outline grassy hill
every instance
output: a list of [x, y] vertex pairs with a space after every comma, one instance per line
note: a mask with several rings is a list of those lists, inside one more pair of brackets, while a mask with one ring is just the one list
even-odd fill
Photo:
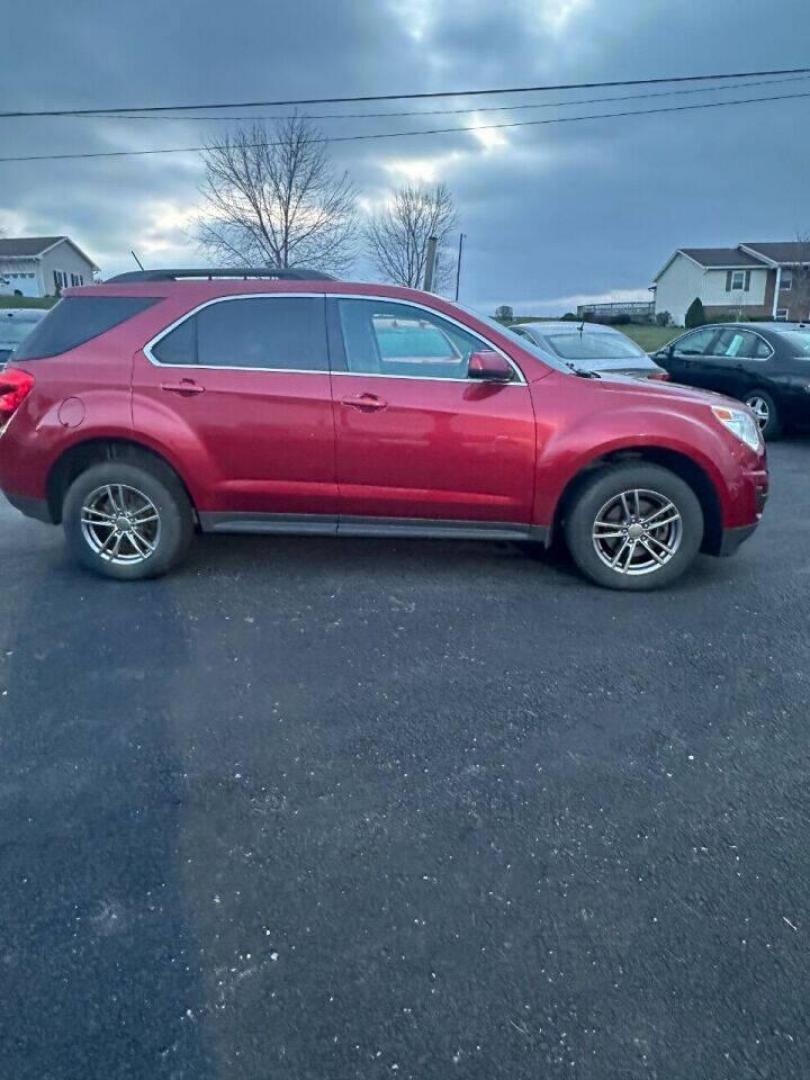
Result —
[[30, 298], [15, 296], [0, 295], [0, 308], [43, 308], [47, 309], [53, 306], [56, 302], [57, 298], [53, 297], [35, 298]]

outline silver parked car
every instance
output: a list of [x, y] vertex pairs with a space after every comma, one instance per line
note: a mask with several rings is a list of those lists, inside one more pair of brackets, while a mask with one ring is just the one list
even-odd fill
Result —
[[593, 323], [580, 323], [573, 321], [534, 321], [510, 326], [510, 330], [527, 339], [537, 347], [577, 369], [600, 374], [620, 375], [644, 378], [668, 379], [667, 372], [653, 361], [644, 350], [624, 334], [612, 327]]
[[10, 355], [44, 316], [48, 312], [44, 309], [32, 308], [0, 308], [0, 369], [4, 366]]

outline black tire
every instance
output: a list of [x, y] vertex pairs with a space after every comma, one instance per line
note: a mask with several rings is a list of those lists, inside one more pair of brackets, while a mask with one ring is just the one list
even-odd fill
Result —
[[[75, 558], [85, 567], [101, 575], [121, 580], [137, 580], [160, 576], [177, 564], [185, 555], [193, 535], [194, 527], [192, 508], [183, 486], [168, 466], [161, 466], [160, 462], [137, 463], [111, 460], [90, 467], [75, 480], [67, 491], [63, 504], [62, 520], [68, 547]], [[159, 530], [155, 525], [154, 550], [139, 561], [128, 563], [114, 563], [95, 551], [82, 523], [82, 509], [94, 492], [109, 485], [116, 491], [119, 485], [143, 494], [151, 503], [159, 515]]]
[[768, 416], [766, 424], [760, 427], [763, 438], [767, 440], [774, 441], [782, 436], [782, 424], [777, 405], [770, 394], [763, 390], [757, 389], [748, 392], [743, 399], [744, 403], [753, 409], [757, 401], [761, 401], [767, 410]]
[[[703, 539], [704, 521], [700, 503], [692, 488], [678, 476], [666, 468], [642, 462], [627, 462], [601, 468], [585, 479], [574, 495], [564, 521], [564, 532], [571, 556], [583, 574], [596, 584], [609, 588], [636, 591], [656, 589], [670, 585], [690, 566], [699, 550]], [[651, 548], [667, 561], [644, 572], [625, 572], [612, 568], [600, 557], [594, 537], [595, 523], [611, 500], [620, 498], [621, 493], [637, 490], [651, 492], [672, 503], [680, 516], [680, 525], [674, 524], [670, 528], [677, 531], [677, 545], [660, 528], [655, 534], [674, 546], [674, 554], [670, 556], [645, 532], [647, 547], [640, 547], [645, 542], [640, 539], [633, 549], [640, 562], [655, 563], [654, 556], [646, 554]], [[623, 535], [614, 540], [600, 542], [600, 550], [611, 547], [607, 557], [625, 541]]]

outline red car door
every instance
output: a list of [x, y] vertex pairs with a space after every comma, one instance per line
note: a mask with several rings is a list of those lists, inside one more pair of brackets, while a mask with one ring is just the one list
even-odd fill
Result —
[[135, 430], [154, 433], [188, 485], [205, 528], [251, 527], [277, 530], [286, 524], [301, 531], [300, 515], [316, 515], [311, 527], [336, 530], [337, 498], [334, 425], [326, 337], [324, 296], [264, 295], [226, 297], [203, 305], [136, 354], [133, 375], [133, 418]]
[[390, 518], [394, 527], [438, 524], [469, 523], [528, 527], [532, 519], [535, 471], [535, 422], [529, 389], [516, 369], [512, 383], [481, 382], [467, 378], [469, 355], [492, 347], [459, 324], [419, 305], [364, 298], [335, 300], [330, 316], [339, 329], [333, 334], [334, 350], [333, 369], [341, 532], [368, 531], [367, 518]]

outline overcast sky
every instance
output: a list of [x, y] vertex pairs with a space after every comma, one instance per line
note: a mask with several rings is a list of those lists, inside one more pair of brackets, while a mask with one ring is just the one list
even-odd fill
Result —
[[[809, 66], [810, 4], [805, 0], [418, 0], [143, 0], [134, 3], [41, 0], [7, 6], [2, 18], [1, 109], [34, 109], [293, 98], [606, 80]], [[466, 241], [461, 300], [490, 310], [502, 301], [525, 313], [563, 312], [585, 297], [640, 295], [674, 248], [794, 238], [798, 230], [810, 231], [810, 98], [694, 112], [334, 145], [334, 160], [353, 174], [363, 199], [372, 204], [403, 180], [444, 180], [454, 192]], [[197, 154], [0, 165], [0, 225], [8, 235], [68, 234], [109, 274], [134, 267], [128, 250], [134, 247], [149, 266], [203, 264], [190, 227], [200, 204], [201, 163]], [[66, 119], [0, 120], [0, 155], [197, 145], [225, 126], [214, 121]], [[478, 124], [717, 100], [723, 95], [698, 94], [630, 103], [593, 104], [507, 113], [318, 122], [325, 132], [339, 134]], [[583, 93], [481, 100], [484, 105], [594, 97]], [[724, 96], [810, 92], [810, 80]], [[386, 105], [366, 109], [462, 108], [467, 100]], [[356, 276], [371, 275], [359, 262]]]

